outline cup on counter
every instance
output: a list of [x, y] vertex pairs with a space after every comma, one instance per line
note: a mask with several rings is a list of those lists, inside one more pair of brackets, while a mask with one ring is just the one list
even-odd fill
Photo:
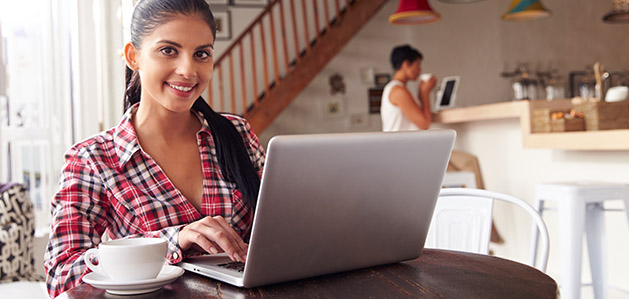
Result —
[[605, 101], [608, 102], [616, 102], [624, 100], [628, 98], [629, 94], [629, 87], [625, 86], [615, 86], [608, 89], [605, 97]]
[[[165, 264], [167, 251], [167, 240], [159, 238], [130, 238], [128, 239], [119, 239], [101, 243], [98, 247], [90, 249], [84, 254], [84, 260], [88, 268], [93, 271], [102, 275], [107, 276], [114, 281], [133, 281], [151, 279], [156, 278]], [[97, 260], [97, 265], [92, 262], [93, 258]]]

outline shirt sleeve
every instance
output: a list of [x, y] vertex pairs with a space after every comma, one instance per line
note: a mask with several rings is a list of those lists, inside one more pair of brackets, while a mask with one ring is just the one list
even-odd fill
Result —
[[52, 223], [50, 236], [44, 258], [44, 265], [46, 272], [46, 282], [49, 295], [54, 297], [80, 283], [82, 276], [87, 273], [82, 254], [88, 249], [94, 247], [98, 244], [107, 224], [106, 217], [109, 207], [106, 197], [105, 190], [96, 173], [87, 166], [79, 156], [78, 150], [72, 148], [66, 155], [66, 159], [62, 171], [59, 190], [55, 195], [51, 202]]

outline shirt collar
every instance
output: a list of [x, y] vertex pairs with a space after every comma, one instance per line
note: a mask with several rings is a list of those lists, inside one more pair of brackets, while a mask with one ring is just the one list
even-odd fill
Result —
[[131, 119], [138, 107], [138, 102], [128, 109], [114, 131], [113, 138], [115, 151], [119, 159], [119, 165], [121, 169], [140, 148], [135, 130], [131, 121]]
[[[133, 156], [136, 152], [141, 150], [140, 144], [139, 144], [136, 133], [131, 120], [137, 110], [139, 103], [136, 103], [128, 109], [114, 131], [113, 138], [116, 153], [119, 158], [119, 167], [122, 168]], [[208, 124], [205, 118], [201, 112], [192, 110], [202, 124], [201, 128], [197, 133], [197, 140], [204, 138], [200, 135], [205, 134], [211, 139], [211, 132]]]

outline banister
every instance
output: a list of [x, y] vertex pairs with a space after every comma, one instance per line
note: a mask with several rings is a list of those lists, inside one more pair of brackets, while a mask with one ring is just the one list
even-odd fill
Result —
[[282, 0], [273, 0], [251, 23], [247, 26], [237, 38], [233, 41], [231, 45], [227, 47], [219, 58], [215, 60], [214, 64], [219, 64], [225, 58], [227, 53], [229, 53], [234, 49], [236, 45], [240, 44], [244, 38], [248, 33], [253, 31], [253, 27], [259, 22], [261, 22], [264, 16], [269, 12], [270, 12], [275, 5]]
[[[342, 47], [357, 31], [387, 0], [345, 0], [341, 5], [340, 0], [324, 0], [324, 6], [314, 0], [272, 0], [222, 52], [214, 62], [215, 71], [214, 78], [208, 85], [208, 103], [218, 111], [243, 115], [252, 124], [263, 130], [278, 114], [306, 85], [313, 77]], [[355, 7], [356, 14], [347, 14], [350, 5]], [[295, 48], [294, 53], [289, 51], [289, 43], [294, 43]], [[314, 40], [310, 39], [313, 27], [315, 29]], [[284, 5], [290, 5], [289, 11], [284, 10]], [[316, 49], [319, 54], [311, 53], [312, 49]], [[341, 17], [348, 22], [338, 22]], [[334, 1], [332, 8], [327, 1]], [[325, 17], [325, 24], [319, 23]], [[281, 26], [281, 30], [276, 30], [277, 25]], [[300, 16], [304, 20], [297, 20]]]

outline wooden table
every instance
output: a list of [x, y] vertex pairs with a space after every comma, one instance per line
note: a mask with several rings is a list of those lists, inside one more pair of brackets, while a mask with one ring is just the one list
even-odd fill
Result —
[[87, 284], [83, 284], [62, 294], [58, 298], [204, 298], [212, 297], [225, 298], [251, 298], [255, 297], [292, 298], [458, 298], [557, 298], [558, 290], [556, 282], [550, 277], [534, 268], [513, 261], [490, 256], [441, 250], [425, 249], [419, 258], [411, 261], [307, 279], [251, 289], [241, 289], [192, 273], [188, 272], [174, 282], [155, 292], [136, 296], [118, 296], [109, 294], [103, 290], [94, 288]]

